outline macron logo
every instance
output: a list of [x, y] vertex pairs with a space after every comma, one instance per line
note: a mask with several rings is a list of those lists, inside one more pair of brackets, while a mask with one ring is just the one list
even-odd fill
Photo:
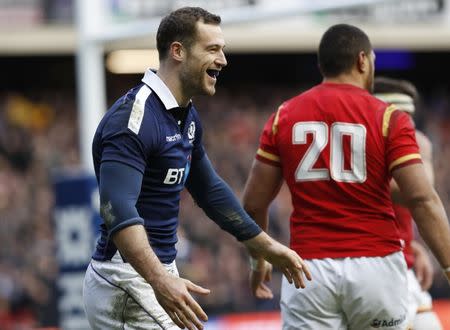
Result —
[[173, 142], [177, 141], [181, 139], [181, 135], [178, 133], [177, 134], [170, 136], [166, 136], [166, 142]]

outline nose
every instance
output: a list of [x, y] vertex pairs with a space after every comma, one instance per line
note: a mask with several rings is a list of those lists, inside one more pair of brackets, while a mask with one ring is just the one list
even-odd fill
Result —
[[223, 51], [220, 51], [220, 53], [216, 60], [216, 63], [222, 67], [224, 67], [228, 64], [227, 63], [226, 57]]

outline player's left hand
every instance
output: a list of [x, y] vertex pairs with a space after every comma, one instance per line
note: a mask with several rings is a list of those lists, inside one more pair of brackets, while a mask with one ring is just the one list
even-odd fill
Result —
[[273, 294], [271, 290], [265, 283], [270, 282], [272, 277], [272, 265], [261, 258], [257, 263], [256, 267], [252, 267], [250, 274], [250, 285], [252, 292], [254, 296], [260, 299], [273, 299]]
[[243, 242], [251, 254], [253, 258], [263, 258], [281, 271], [286, 277], [289, 283], [294, 284], [296, 288], [306, 288], [304, 276], [308, 281], [312, 279], [309, 269], [306, 263], [297, 253], [273, 239], [264, 232], [262, 232], [253, 238]]
[[427, 291], [431, 287], [433, 280], [433, 268], [428, 254], [424, 247], [419, 243], [415, 241], [411, 242], [411, 246], [415, 256], [414, 269], [417, 279], [423, 291]]

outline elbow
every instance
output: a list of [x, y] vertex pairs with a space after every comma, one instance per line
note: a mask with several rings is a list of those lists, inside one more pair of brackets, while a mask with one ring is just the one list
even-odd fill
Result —
[[420, 207], [425, 206], [431, 203], [435, 203], [439, 201], [439, 197], [435, 190], [433, 188], [432, 190], [427, 192], [428, 193], [423, 193], [419, 192], [413, 193], [405, 199], [406, 204], [410, 209], [414, 209]]

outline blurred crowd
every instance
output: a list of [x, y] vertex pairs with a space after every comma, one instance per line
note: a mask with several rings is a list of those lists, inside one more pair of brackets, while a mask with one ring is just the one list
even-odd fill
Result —
[[[54, 199], [52, 187], [52, 174], [55, 169], [79, 167], [77, 117], [74, 95], [72, 91], [51, 91], [42, 90], [31, 93], [0, 92], [0, 324], [23, 324], [48, 325], [54, 325], [56, 321], [55, 308], [56, 294], [55, 283], [58, 273], [52, 214]], [[213, 291], [208, 297], [197, 297], [210, 315], [232, 312], [277, 309], [281, 274], [275, 273], [271, 285], [276, 298], [269, 301], [256, 301], [251, 295], [248, 285], [248, 258], [243, 248], [233, 237], [219, 229], [193, 202], [188, 193], [183, 193], [181, 211], [177, 261], [181, 275]], [[309, 86], [270, 86], [260, 84], [220, 87], [216, 96], [197, 98], [196, 103], [203, 121], [205, 148], [217, 171], [240, 197], [246, 178], [257, 148], [260, 130], [272, 112], [276, 110], [282, 101]], [[436, 89], [433, 93], [424, 97], [421, 119], [418, 124], [431, 139], [434, 146], [434, 163], [436, 174], [436, 187], [448, 212], [450, 207], [450, 98], [443, 91]], [[288, 217], [291, 209], [289, 194], [285, 187], [270, 209], [270, 234], [287, 244], [289, 235]], [[437, 270], [432, 293], [436, 298], [448, 294], [448, 284]]]

